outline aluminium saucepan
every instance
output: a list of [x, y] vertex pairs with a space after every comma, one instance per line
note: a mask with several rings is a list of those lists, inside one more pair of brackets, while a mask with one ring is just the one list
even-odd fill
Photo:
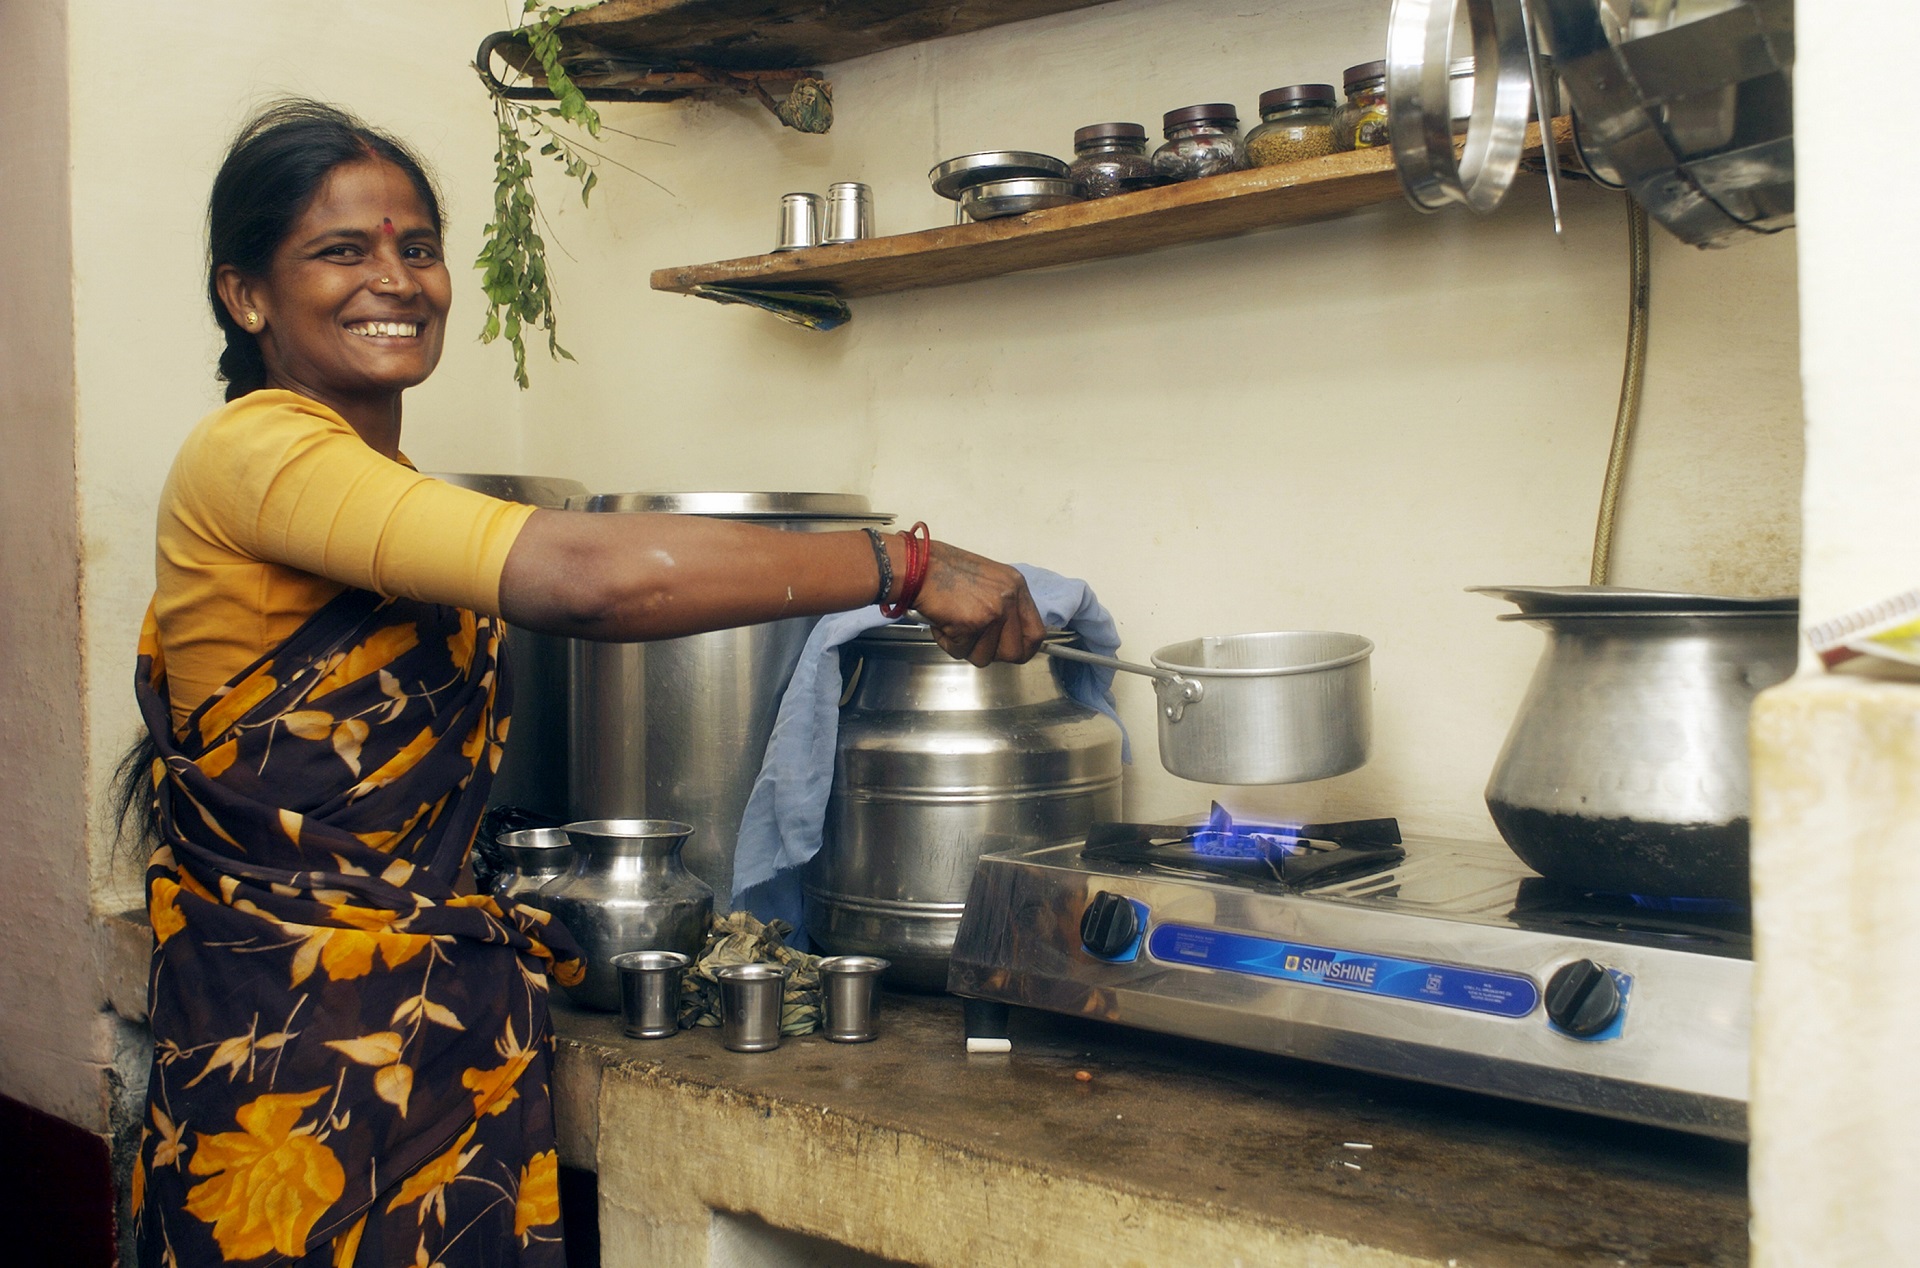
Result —
[[1368, 758], [1371, 734], [1370, 640], [1354, 634], [1326, 631], [1284, 631], [1202, 637], [1159, 648], [1148, 667], [1050, 643], [1041, 648], [1048, 655], [1152, 677], [1158, 702], [1158, 737], [1162, 764], [1171, 774], [1199, 782], [1238, 785], [1294, 783], [1327, 778], [1359, 768]]

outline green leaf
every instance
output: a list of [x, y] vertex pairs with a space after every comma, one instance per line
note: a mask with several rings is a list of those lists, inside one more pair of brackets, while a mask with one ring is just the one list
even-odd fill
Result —
[[554, 298], [545, 257], [546, 244], [536, 229], [541, 217], [533, 183], [533, 152], [559, 166], [569, 180], [578, 181], [585, 206], [598, 179], [593, 163], [547, 121], [560, 120], [594, 138], [600, 135], [600, 115], [567, 73], [563, 62], [564, 44], [558, 28], [565, 18], [590, 4], [564, 8], [538, 0], [523, 0], [520, 33], [538, 62], [554, 103], [538, 106], [495, 96], [496, 131], [494, 208], [473, 266], [482, 272], [481, 288], [488, 302], [480, 338], [484, 344], [504, 336], [513, 351], [515, 381], [524, 390], [527, 386], [525, 334], [527, 326], [545, 332], [552, 359], [575, 359], [557, 341]]

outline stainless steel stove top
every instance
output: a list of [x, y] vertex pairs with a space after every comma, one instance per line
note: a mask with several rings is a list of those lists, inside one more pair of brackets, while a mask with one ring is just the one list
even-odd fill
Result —
[[949, 990], [964, 996], [1000, 1001], [1737, 1140], [1746, 1138], [1751, 961], [1745, 913], [1705, 905], [1569, 894], [1536, 877], [1499, 842], [1408, 840], [1404, 859], [1300, 889], [1256, 870], [1226, 877], [1201, 872], [1174, 824], [1153, 863], [1082, 857], [1085, 841], [988, 856], [980, 861], [950, 963]]

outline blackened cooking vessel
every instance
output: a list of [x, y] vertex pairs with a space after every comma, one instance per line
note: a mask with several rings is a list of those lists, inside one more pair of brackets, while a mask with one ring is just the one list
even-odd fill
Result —
[[1584, 889], [1662, 897], [1748, 898], [1749, 793], [1748, 718], [1757, 691], [1789, 677], [1795, 667], [1798, 602], [1793, 598], [1753, 599], [1594, 587], [1476, 587], [1475, 591], [1509, 599], [1522, 609], [1499, 618], [1539, 625], [1550, 637], [1486, 788], [1487, 803], [1497, 828], [1518, 856], [1546, 878]]

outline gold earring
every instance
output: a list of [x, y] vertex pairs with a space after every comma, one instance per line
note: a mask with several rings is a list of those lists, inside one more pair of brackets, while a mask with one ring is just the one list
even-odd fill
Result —
[[260, 319], [258, 313], [250, 310], [246, 315], [246, 324], [250, 327], [257, 325]]

